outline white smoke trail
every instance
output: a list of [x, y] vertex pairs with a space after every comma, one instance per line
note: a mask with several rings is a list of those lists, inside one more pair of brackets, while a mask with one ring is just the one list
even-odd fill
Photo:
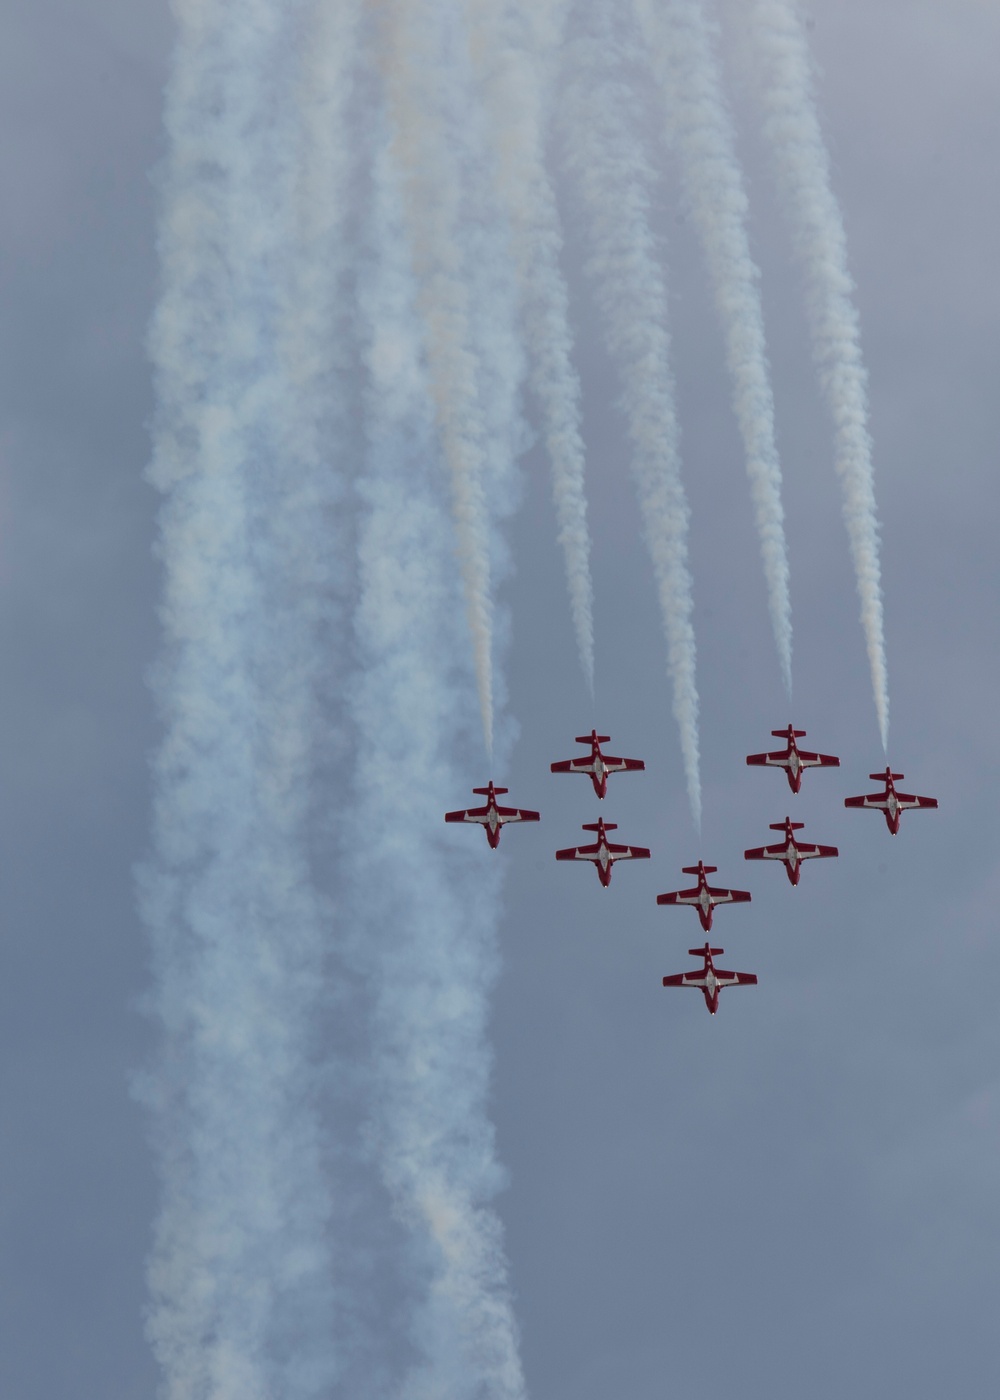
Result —
[[496, 931], [500, 866], [477, 831], [447, 829], [441, 815], [463, 789], [476, 746], [468, 721], [472, 677], [467, 666], [445, 472], [438, 463], [413, 280], [408, 264], [399, 191], [385, 159], [376, 164], [376, 266], [361, 281], [361, 316], [368, 373], [369, 463], [359, 486], [364, 508], [359, 533], [360, 592], [356, 623], [359, 675], [352, 699], [357, 732], [356, 818], [364, 837], [350, 854], [349, 882], [355, 954], [373, 986], [371, 1104], [371, 1149], [400, 1221], [410, 1234], [410, 1283], [420, 1296], [411, 1316], [410, 1337], [420, 1357], [401, 1387], [406, 1400], [475, 1396], [487, 1400], [519, 1400], [524, 1390], [499, 1221], [489, 1202], [502, 1182], [486, 1108], [491, 1059], [487, 1041], [488, 996], [497, 971]]
[[809, 53], [798, 8], [791, 0], [756, 0], [750, 12], [752, 35], [760, 65], [759, 88], [765, 112], [764, 130], [774, 155], [781, 192], [789, 214], [796, 250], [804, 266], [814, 354], [834, 422], [836, 468], [843, 487], [844, 511], [856, 576], [877, 714], [883, 746], [887, 745], [889, 706], [877, 516], [868, 417], [867, 376], [861, 353], [859, 316], [853, 300], [854, 285], [847, 267], [846, 239], [841, 212], [831, 186], [829, 161], [817, 114]]
[[166, 108], [169, 148], [160, 232], [162, 293], [150, 337], [158, 400], [150, 477], [166, 497], [162, 515], [164, 653], [153, 682], [166, 733], [155, 763], [154, 856], [140, 875], [140, 894], [154, 954], [151, 1010], [161, 1026], [162, 1048], [141, 1089], [152, 1113], [163, 1192], [150, 1267], [149, 1334], [162, 1368], [167, 1400], [318, 1400], [329, 1395], [341, 1368], [330, 1326], [337, 1299], [326, 1237], [330, 1208], [314, 1040], [321, 1011], [329, 913], [312, 882], [306, 853], [320, 655], [315, 596], [328, 577], [326, 521], [337, 494], [308, 444], [292, 434], [292, 415], [303, 406], [293, 384], [311, 380], [309, 329], [286, 365], [291, 298], [312, 280], [285, 276], [299, 249], [294, 217], [295, 171], [302, 135], [297, 122], [294, 32], [303, 9], [273, 0], [249, 0], [237, 10], [221, 2], [177, 5], [179, 34]]
[[709, 27], [701, 0], [670, 0], [664, 4], [635, 0], [653, 66], [663, 86], [670, 135], [680, 154], [683, 190], [703, 245], [725, 338], [727, 362], [733, 380], [735, 410], [743, 442], [764, 568], [771, 620], [786, 690], [791, 693], [792, 631], [788, 561], [781, 496], [781, 471], [775, 442], [774, 411], [757, 271], [750, 252], [746, 226], [747, 200]]
[[589, 216], [588, 231], [594, 251], [588, 266], [608, 329], [609, 346], [619, 365], [623, 402], [632, 449], [632, 465], [663, 616], [673, 694], [673, 710], [678, 726], [689, 800], [695, 824], [700, 826], [701, 810], [695, 637], [692, 622], [692, 582], [687, 563], [688, 509], [680, 472], [679, 431], [676, 415], [667, 320], [667, 295], [649, 223], [650, 172], [639, 145], [631, 91], [614, 73], [615, 23], [606, 9], [600, 10], [594, 37], [580, 38], [570, 47], [563, 124], [568, 161], [576, 174]]
[[461, 163], [444, 112], [451, 75], [446, 56], [449, 9], [432, 0], [388, 0], [384, 28], [384, 74], [392, 127], [394, 156], [404, 176], [405, 202], [413, 262], [420, 289], [419, 303], [426, 324], [430, 382], [444, 454], [451, 475], [459, 557], [464, 585], [486, 749], [492, 761], [494, 713], [493, 676], [493, 611], [490, 558], [490, 512], [480, 366], [470, 296], [471, 271], [463, 231], [463, 193]]
[[561, 38], [567, 6], [562, 0], [538, 0], [532, 5], [499, 6], [495, 0], [467, 0], [472, 52], [488, 112], [500, 192], [511, 230], [512, 248], [521, 290], [523, 321], [530, 352], [531, 381], [543, 414], [545, 439], [553, 470], [553, 494], [560, 542], [563, 548], [573, 622], [582, 667], [592, 696], [594, 688], [593, 592], [585, 487], [585, 454], [580, 425], [580, 385], [573, 365], [567, 289], [559, 266], [562, 238], [554, 195], [545, 166], [546, 78], [551, 73], [551, 52]]

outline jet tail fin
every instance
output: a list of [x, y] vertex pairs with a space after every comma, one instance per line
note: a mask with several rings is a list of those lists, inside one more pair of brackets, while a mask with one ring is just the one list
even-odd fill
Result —
[[[582, 824], [582, 829], [587, 831], [600, 832], [601, 822], [594, 823]], [[618, 824], [611, 822], [604, 822], [604, 831], [617, 829]]]
[[715, 947], [711, 947], [707, 944], [696, 948], [689, 949], [689, 955], [696, 957], [705, 957], [707, 953], [714, 958], [716, 956], [720, 956], [724, 953], [724, 949]]
[[781, 822], [773, 823], [769, 824], [772, 830], [782, 831], [786, 829], [786, 826], [793, 830], [803, 828], [804, 822], [790, 822], [786, 820]]
[[597, 734], [595, 730], [590, 734], [575, 737], [575, 742], [579, 743], [588, 744], [594, 741], [600, 744], [610, 742], [610, 736]]
[[790, 725], [787, 729], [771, 731], [772, 736], [782, 738], [787, 738], [790, 732], [795, 737], [806, 737], [806, 731], [802, 730], [792, 729]]
[[697, 875], [702, 871], [706, 874], [717, 873], [717, 867], [704, 865], [704, 866], [682, 867], [682, 873]]
[[[481, 795], [488, 796], [490, 791], [489, 787], [472, 788], [474, 795]], [[497, 795], [502, 795], [508, 793], [508, 789], [504, 787], [494, 787], [493, 792]]]
[[869, 778], [875, 781], [884, 781], [888, 778], [894, 781], [900, 781], [904, 779], [904, 774], [891, 772], [888, 767], [880, 772], [870, 773]]

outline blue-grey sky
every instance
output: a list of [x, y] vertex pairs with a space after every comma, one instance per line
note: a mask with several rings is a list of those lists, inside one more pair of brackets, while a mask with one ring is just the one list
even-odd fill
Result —
[[[596, 611], [596, 705], [586, 695], [576, 653], [542, 445], [525, 454], [523, 502], [508, 528], [513, 570], [500, 595], [511, 621], [505, 680], [518, 733], [508, 779], [514, 801], [541, 809], [542, 824], [505, 833], [491, 1111], [510, 1184], [499, 1198], [528, 1392], [539, 1399], [780, 1397], [995, 1395], [999, 1375], [988, 1339], [996, 1309], [998, 1097], [994, 920], [1000, 877], [992, 836], [997, 749], [995, 612], [997, 231], [995, 63], [1000, 17], [984, 0], [843, 0], [810, 6], [822, 115], [847, 233], [870, 381], [891, 700], [889, 757], [910, 790], [937, 795], [940, 811], [907, 817], [893, 840], [879, 817], [842, 808], [883, 761], [824, 406], [810, 361], [801, 287], [737, 46], [726, 47], [772, 366], [791, 568], [795, 685], [791, 708], [781, 687], [723, 349], [696, 234], [650, 108], [651, 152], [663, 168], [655, 215], [666, 259], [698, 642], [704, 818], [700, 839], [689, 818], [659, 620], [604, 329], [583, 270], [588, 233], [571, 179], [557, 175], [586, 445]], [[155, 492], [143, 481], [153, 400], [143, 339], [156, 297], [155, 188], [172, 23], [165, 4], [46, 3], [11, 7], [0, 22], [0, 250], [0, 630], [4, 660], [0, 859], [0, 1111], [5, 1128], [0, 1164], [0, 1391], [21, 1400], [147, 1400], [159, 1379], [144, 1333], [145, 1269], [159, 1199], [143, 1114], [129, 1097], [129, 1079], [151, 1052], [138, 1006], [151, 980], [131, 872], [150, 847], [150, 760], [159, 732], [145, 678], [158, 646]], [[653, 903], [700, 856], [754, 895], [751, 907], [719, 911], [712, 936], [729, 966], [758, 972], [758, 988], [728, 993], [711, 1021], [700, 998], [659, 986], [702, 938], [694, 916]], [[612, 780], [602, 814], [654, 858], [617, 869], [610, 890], [551, 856], [599, 812], [588, 785], [547, 771], [594, 722], [648, 771]], [[843, 767], [806, 777], [801, 795], [742, 761], [790, 718]], [[807, 867], [799, 887], [741, 857], [787, 812], [842, 855]], [[352, 819], [348, 784], [326, 794]]]

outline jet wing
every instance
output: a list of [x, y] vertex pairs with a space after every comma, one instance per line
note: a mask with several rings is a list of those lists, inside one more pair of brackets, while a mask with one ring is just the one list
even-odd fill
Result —
[[830, 755], [810, 752], [799, 749], [798, 751], [801, 764], [806, 767], [819, 766], [841, 766], [839, 757]]
[[[445, 822], [469, 822], [481, 824], [488, 824], [490, 809], [488, 805], [479, 808], [463, 809], [445, 813]], [[498, 824], [521, 821], [540, 821], [540, 814], [534, 811], [498, 806], [496, 809]]]
[[[594, 756], [550, 763], [550, 771], [554, 773], [583, 773], [591, 776], [596, 770], [596, 761]], [[616, 772], [645, 770], [645, 761], [602, 756], [602, 761], [605, 772], [611, 773]]]
[[[845, 807], [860, 808], [871, 808], [885, 811], [890, 809], [890, 793], [876, 793], [844, 799]], [[929, 809], [938, 807], [938, 799], [901, 793], [897, 791], [895, 795], [898, 810]]]
[[838, 847], [809, 843], [796, 843], [796, 849], [800, 859], [824, 857], [836, 857], [840, 855]]
[[[695, 888], [657, 895], [657, 903], [664, 905], [701, 905], [701, 887]], [[706, 891], [713, 905], [734, 902], [748, 902], [751, 898], [750, 892], [707, 886]]]
[[502, 824], [521, 821], [540, 821], [540, 816], [539, 812], [526, 809], [520, 809], [498, 806], [496, 809], [499, 822]]
[[611, 843], [607, 843], [607, 848], [615, 859], [644, 858], [650, 858], [650, 849], [641, 847]]
[[644, 771], [645, 767], [644, 761], [626, 758], [607, 756], [603, 756], [603, 761], [605, 768], [608, 772], [639, 771]]
[[587, 758], [581, 758], [550, 763], [550, 771], [554, 773], [570, 773], [577, 772], [589, 774], [594, 773], [594, 760]]
[[699, 905], [700, 888], [696, 888], [660, 894], [655, 898], [658, 905]]
[[789, 760], [789, 754], [783, 751], [752, 754], [746, 756], [746, 764], [752, 766], [786, 766]]
[[667, 987], [682, 987], [689, 986], [704, 990], [707, 985], [707, 980], [704, 972], [690, 972], [662, 977], [662, 986]]
[[744, 851], [744, 858], [749, 860], [756, 859], [787, 860], [794, 854], [801, 860], [819, 857], [834, 857], [839, 855], [839, 849], [832, 846], [795, 842], [794, 845], [784, 844], [751, 849]]
[[897, 792], [897, 801], [902, 809], [922, 809], [938, 808], [938, 800], [934, 798], [910, 795]]
[[484, 823], [488, 821], [489, 806], [484, 806], [479, 808], [469, 809], [462, 809], [445, 813], [445, 822], [463, 822]]
[[848, 798], [844, 800], [845, 807], [856, 808], [874, 808], [885, 811], [888, 807], [888, 794], [884, 793], [871, 794]]
[[708, 886], [708, 893], [714, 903], [743, 902], [748, 902], [752, 899], [750, 892], [732, 889], [726, 889]]
[[[666, 987], [693, 987], [703, 990], [708, 986], [707, 977], [704, 971], [691, 972], [662, 977], [662, 985]], [[720, 987], [743, 985], [756, 985], [758, 980], [756, 974], [728, 971], [715, 969], [716, 984]]]
[[[563, 860], [584, 860], [597, 861], [600, 857], [601, 843], [594, 843], [589, 845], [563, 849], [556, 852], [556, 859]], [[605, 844], [610, 856], [614, 860], [634, 858], [649, 858], [651, 852], [646, 848], [610, 843]]]
[[[792, 752], [787, 749], [783, 750], [747, 755], [746, 763], [751, 766], [772, 766], [789, 767], [792, 763]], [[799, 766], [803, 768], [817, 766], [840, 766], [840, 759], [836, 756], [812, 752], [798, 748], [794, 751], [797, 755]]]
[[724, 987], [742, 985], [756, 985], [758, 981], [757, 975], [748, 973], [727, 971], [716, 968], [716, 979], [719, 986]]

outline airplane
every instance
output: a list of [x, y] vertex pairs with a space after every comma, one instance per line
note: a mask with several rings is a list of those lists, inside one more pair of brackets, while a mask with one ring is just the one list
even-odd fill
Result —
[[601, 750], [601, 743], [610, 742], [610, 736], [597, 734], [593, 729], [590, 734], [576, 737], [575, 742], [591, 745], [590, 756], [552, 763], [549, 769], [554, 773], [584, 773], [590, 776], [597, 797], [602, 800], [606, 795], [608, 773], [644, 770], [645, 766], [642, 760], [605, 756]]
[[829, 767], [841, 765], [837, 756], [814, 753], [797, 748], [796, 739], [805, 736], [806, 731], [795, 730], [790, 724], [786, 729], [771, 731], [772, 735], [786, 740], [786, 748], [782, 751], [747, 755], [746, 764], [752, 766], [774, 766], [784, 768], [789, 785], [793, 793], [799, 793], [804, 769], [810, 767]]
[[597, 840], [593, 844], [556, 851], [556, 860], [587, 860], [595, 863], [601, 884], [607, 889], [611, 880], [613, 863], [619, 859], [649, 858], [650, 852], [648, 848], [608, 843], [606, 832], [617, 829], [617, 823], [605, 823], [601, 818], [595, 824], [583, 824], [583, 830], [597, 832]]
[[895, 780], [903, 780], [904, 774], [893, 773], [888, 765], [883, 772], [869, 774], [872, 780], [885, 782], [885, 792], [849, 798], [845, 799], [845, 806], [851, 808], [872, 808], [882, 811], [891, 834], [898, 835], [901, 813], [905, 810], [938, 808], [938, 801], [934, 798], [910, 795], [899, 792], [894, 787]]
[[488, 799], [484, 806], [445, 813], [445, 822], [469, 822], [483, 825], [489, 845], [494, 850], [499, 844], [502, 826], [507, 823], [539, 820], [539, 813], [535, 811], [498, 806], [496, 798], [508, 792], [506, 787], [496, 787], [491, 780], [486, 788], [473, 788], [474, 794], [484, 796]]
[[751, 901], [750, 892], [709, 886], [706, 876], [717, 871], [717, 867], [706, 866], [700, 860], [696, 867], [683, 867], [683, 872], [698, 876], [697, 887], [658, 895], [656, 903], [662, 905], [690, 905], [696, 908], [703, 929], [707, 932], [711, 929], [714, 906], [721, 904]]
[[757, 985], [758, 979], [755, 974], [716, 969], [712, 957], [724, 954], [724, 949], [711, 947], [707, 941], [703, 948], [689, 948], [689, 955], [704, 958], [704, 969], [663, 977], [662, 982], [664, 987], [694, 987], [702, 991], [708, 1011], [714, 1016], [718, 1009], [720, 990], [725, 987], [743, 985]]
[[792, 833], [803, 826], [803, 822], [792, 822], [787, 816], [783, 822], [769, 824], [771, 829], [784, 832], [785, 838], [783, 843], [745, 850], [744, 859], [777, 860], [784, 862], [788, 879], [793, 886], [799, 883], [802, 861], [810, 858], [838, 857], [838, 847], [798, 842]]

